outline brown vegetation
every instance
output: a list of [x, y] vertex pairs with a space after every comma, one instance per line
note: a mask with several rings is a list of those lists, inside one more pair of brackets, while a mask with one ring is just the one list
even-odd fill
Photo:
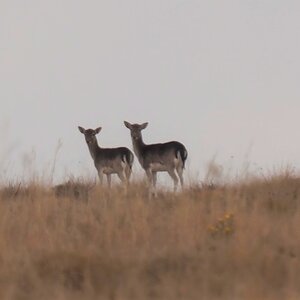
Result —
[[133, 183], [126, 194], [119, 185], [110, 190], [82, 183], [67, 183], [56, 189], [33, 183], [27, 186], [15, 185], [0, 188], [0, 299], [190, 299], [291, 299], [300, 299], [300, 207], [300, 180], [286, 174], [278, 176], [231, 185], [217, 186], [194, 185], [175, 195], [168, 192], [161, 193], [156, 199], [148, 200], [146, 189], [142, 183]]

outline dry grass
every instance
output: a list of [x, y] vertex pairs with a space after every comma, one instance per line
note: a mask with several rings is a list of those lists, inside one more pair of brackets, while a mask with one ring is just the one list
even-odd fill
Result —
[[80, 183], [67, 183], [59, 190], [33, 183], [28, 186], [14, 185], [0, 188], [0, 299], [194, 299], [265, 299], [300, 299], [300, 179], [284, 174], [265, 179], [225, 186], [193, 186], [175, 195], [165, 192], [156, 199], [148, 200], [146, 190], [142, 183], [133, 184], [126, 195], [120, 187], [114, 187], [110, 193], [107, 189]]

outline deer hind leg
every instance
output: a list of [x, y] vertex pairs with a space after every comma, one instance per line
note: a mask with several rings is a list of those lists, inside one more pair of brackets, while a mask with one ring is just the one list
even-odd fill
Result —
[[126, 183], [126, 176], [124, 174], [124, 170], [120, 171], [117, 173], [117, 174], [122, 183]]
[[130, 166], [128, 165], [126, 165], [125, 170], [125, 174], [127, 182], [129, 185], [129, 181], [131, 176], [132, 170]]
[[178, 182], [179, 181], [174, 169], [170, 169], [172, 170], [168, 170], [168, 174], [170, 175], [174, 182], [174, 192], [178, 191], [177, 190]]
[[183, 173], [183, 168], [182, 166], [178, 166], [176, 169], [178, 176], [180, 180], [181, 187], [183, 188], [184, 184]]
[[128, 181], [125, 170], [122, 170], [117, 173], [117, 174], [122, 183], [123, 187], [124, 196], [126, 196], [128, 192]]

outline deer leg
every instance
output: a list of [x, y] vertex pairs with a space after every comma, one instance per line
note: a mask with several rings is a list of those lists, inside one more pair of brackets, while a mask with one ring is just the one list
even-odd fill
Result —
[[[123, 195], [126, 195], [128, 191], [128, 183], [129, 181], [127, 179], [125, 170], [123, 170], [117, 173], [117, 174], [121, 181], [123, 186], [123, 190], [125, 194]], [[124, 174], [125, 172], [125, 176]]]
[[154, 173], [151, 169], [147, 169], [146, 172], [147, 178], [148, 178], [149, 194], [149, 198], [151, 198], [153, 193], [156, 197], [155, 184], [156, 182], [153, 175]]
[[122, 183], [126, 183], [126, 178], [124, 174], [124, 171], [121, 171], [117, 173], [118, 176]]
[[169, 176], [170, 175], [174, 182], [174, 192], [176, 192], [178, 184], [178, 178], [176, 174], [174, 169], [172, 169], [168, 171]]
[[183, 189], [184, 184], [183, 173], [183, 168], [181, 167], [179, 167], [175, 170], [177, 170], [177, 173], [179, 177], [181, 186]]
[[126, 176], [128, 180], [129, 181], [132, 171], [131, 167], [128, 165], [127, 165], [125, 169]]
[[157, 197], [157, 191], [156, 187], [157, 179], [157, 172], [153, 172], [152, 170], [153, 182], [154, 196]]
[[156, 188], [157, 178], [157, 172], [152, 171], [152, 177], [153, 183], [153, 187]]
[[126, 165], [125, 169], [125, 173], [127, 184], [129, 184], [129, 182], [131, 175], [132, 171], [129, 165]]
[[111, 188], [111, 174], [106, 174], [107, 178], [107, 183], [109, 188]]
[[99, 180], [101, 185], [103, 185], [103, 172], [100, 170], [98, 170], [98, 174]]
[[147, 168], [146, 173], [148, 180], [149, 187], [150, 186], [154, 185], [153, 184], [153, 177], [152, 172], [149, 168], [148, 170]]

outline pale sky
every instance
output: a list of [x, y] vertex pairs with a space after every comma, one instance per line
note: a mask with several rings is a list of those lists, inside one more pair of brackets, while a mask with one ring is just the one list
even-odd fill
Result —
[[[150, 122], [144, 133], [144, 142], [149, 143], [177, 140], [185, 144], [189, 152], [188, 173], [202, 181], [208, 161], [215, 157], [218, 164], [235, 172], [249, 161], [253, 170], [260, 169], [269, 170], [289, 163], [300, 171], [300, 115], [300, 1], [294, 0], [150, 0], [103, 1], [55, 0], [0, 0], [0, 138], [0, 171], [2, 180], [20, 178], [29, 172], [30, 167], [26, 160], [31, 160], [34, 152], [34, 168], [48, 174], [58, 142], [63, 141], [58, 155], [55, 179], [62, 180], [68, 173], [77, 176], [88, 174], [97, 175], [83, 137], [77, 129], [78, 124], [86, 128], [104, 127], [97, 140], [102, 147], [125, 146], [132, 148], [129, 130], [123, 126], [123, 119], [133, 123]], [[135, 169], [139, 173], [140, 167], [137, 162]]]

